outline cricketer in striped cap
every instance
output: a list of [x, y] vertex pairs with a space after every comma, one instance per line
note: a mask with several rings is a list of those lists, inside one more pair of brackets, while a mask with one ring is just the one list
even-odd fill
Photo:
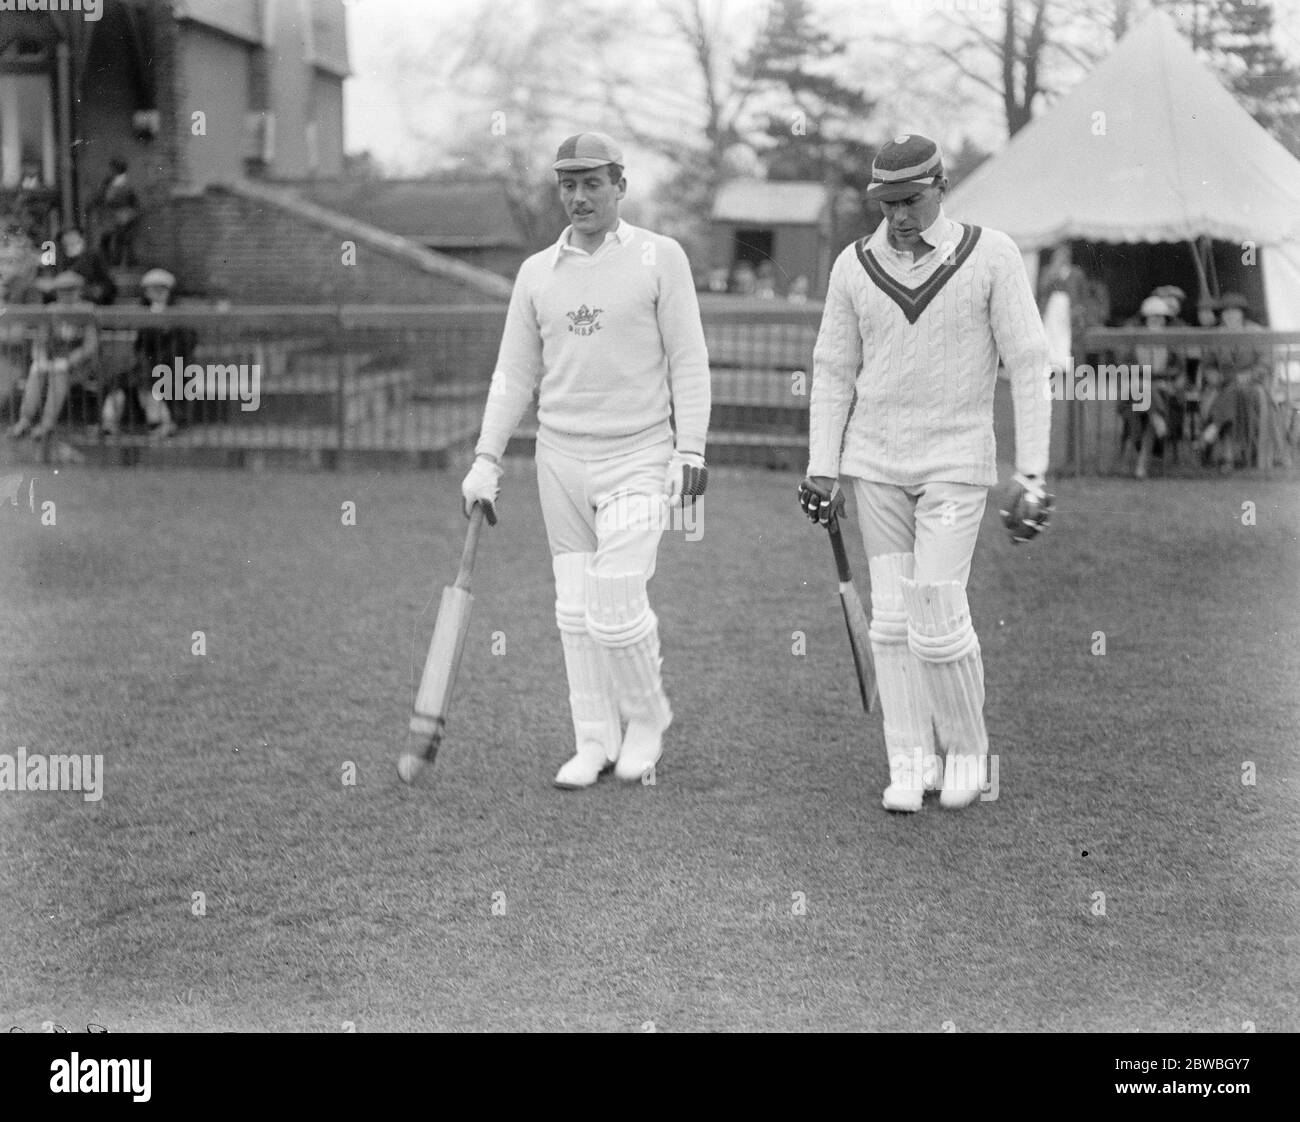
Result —
[[936, 142], [919, 134], [904, 134], [895, 137], [881, 148], [872, 164], [872, 181], [867, 190], [868, 196], [877, 201], [895, 201], [911, 197], [927, 186], [947, 187], [942, 158]]

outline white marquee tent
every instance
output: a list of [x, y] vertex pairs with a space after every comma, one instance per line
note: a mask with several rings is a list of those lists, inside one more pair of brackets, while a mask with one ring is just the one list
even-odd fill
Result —
[[1022, 249], [1034, 274], [1038, 251], [1069, 240], [1121, 243], [1176, 242], [1206, 237], [1253, 247], [1260, 265], [1270, 327], [1286, 330], [1300, 329], [1300, 162], [1267, 133], [1200, 62], [1167, 15], [1156, 10], [1126, 36], [1111, 55], [1063, 99], [1013, 137], [1007, 147], [954, 189], [944, 204], [950, 217], [1007, 231]]

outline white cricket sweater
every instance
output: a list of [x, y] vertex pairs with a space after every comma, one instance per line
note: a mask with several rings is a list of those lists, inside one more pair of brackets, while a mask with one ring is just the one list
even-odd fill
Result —
[[[1047, 469], [1050, 414], [1048, 347], [1022, 256], [1007, 234], [984, 227], [969, 254], [910, 324], [903, 308], [870, 277], [854, 244], [846, 248], [834, 262], [815, 351], [810, 406], [810, 475], [846, 476], [899, 485], [944, 481], [990, 486], [997, 481], [992, 402], [999, 358], [1008, 370], [1015, 408], [1016, 468], [1026, 474], [1044, 475]], [[942, 215], [922, 236], [937, 248], [916, 262], [889, 247], [884, 221], [864, 244], [906, 304], [958, 249], [965, 228]]]
[[555, 245], [527, 258], [517, 274], [476, 451], [500, 457], [538, 387], [539, 443], [576, 458], [593, 461], [636, 451], [671, 435], [670, 411], [675, 418], [677, 450], [704, 455], [711, 400], [708, 355], [691, 271], [685, 252], [675, 240], [622, 222], [593, 255], [568, 248], [569, 228]]

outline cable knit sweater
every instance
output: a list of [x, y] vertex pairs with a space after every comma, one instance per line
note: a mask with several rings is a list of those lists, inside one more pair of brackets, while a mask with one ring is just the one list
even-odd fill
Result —
[[579, 459], [598, 460], [639, 450], [671, 435], [670, 407], [675, 418], [677, 449], [704, 455], [711, 400], [708, 356], [691, 270], [684, 251], [676, 240], [621, 222], [592, 255], [570, 247], [568, 229], [556, 244], [526, 259], [517, 275], [476, 451], [500, 457], [529, 404], [540, 377], [538, 442]]
[[[1015, 410], [1016, 469], [1026, 474], [1046, 474], [1051, 409], [1047, 342], [1021, 254], [1010, 238], [997, 230], [981, 229], [971, 249], [962, 240], [976, 237], [973, 230], [941, 216], [922, 236], [937, 248], [916, 262], [888, 245], [884, 221], [866, 242], [846, 247], [833, 266], [816, 347], [810, 405], [810, 475], [845, 476], [898, 485], [943, 481], [989, 486], [996, 482], [993, 400], [999, 357], [1009, 372]], [[969, 255], [916, 315], [923, 285], [965, 248]], [[894, 300], [867, 272], [862, 254], [868, 249], [874, 266], [900, 298]], [[914, 314], [912, 323], [899, 300]]]

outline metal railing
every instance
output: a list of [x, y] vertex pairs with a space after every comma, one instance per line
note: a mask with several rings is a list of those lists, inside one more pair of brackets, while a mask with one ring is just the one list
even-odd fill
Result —
[[[53, 436], [41, 442], [10, 441], [11, 447], [50, 459], [71, 455], [117, 462], [193, 462], [237, 465], [284, 461], [327, 467], [375, 460], [413, 466], [442, 466], [467, 455], [477, 434], [504, 323], [505, 306], [181, 308], [154, 313], [142, 308], [82, 308], [11, 306], [0, 309], [0, 426], [16, 423], [35, 344], [63, 326], [94, 323], [100, 336], [96, 359], [73, 373], [71, 391]], [[1203, 421], [1204, 371], [1234, 368], [1247, 348], [1264, 354], [1256, 380], [1273, 402], [1276, 423], [1246, 449], [1256, 463], [1289, 457], [1288, 437], [1300, 432], [1300, 332], [1147, 331], [1097, 329], [1082, 339], [1068, 385], [1058, 386], [1052, 470], [1084, 474], [1112, 470], [1133, 412], [1101, 383], [1090, 393], [1074, 393], [1079, 372], [1131, 364], [1155, 347], [1200, 372], [1191, 382], [1155, 379], [1157, 389], [1178, 394], [1182, 415], [1172, 446], [1191, 443]], [[709, 460], [799, 471], [806, 460], [813, 349], [821, 316], [820, 305], [711, 301], [702, 310], [712, 372], [713, 405]], [[173, 368], [161, 386], [175, 431], [163, 437], [135, 389], [124, 397], [117, 433], [103, 434], [104, 403], [114, 388], [129, 382], [153, 392], [156, 359]], [[1009, 397], [1001, 386], [995, 418], [1000, 448], [1010, 437]], [[536, 430], [536, 413], [527, 414], [512, 449], [525, 452]]]
[[[70, 392], [55, 431], [42, 444], [47, 459], [68, 452], [136, 462], [147, 449], [149, 458], [239, 463], [281, 455], [333, 467], [349, 456], [384, 455], [417, 465], [438, 464], [467, 447], [477, 433], [504, 321], [502, 306], [442, 308], [272, 307], [231, 309], [179, 308], [161, 312], [115, 307], [78, 310], [10, 305], [0, 319], [0, 423], [9, 428], [18, 420], [31, 362], [54, 332], [72, 333], [93, 322], [99, 335], [96, 357], [72, 371]], [[105, 433], [105, 403], [117, 388], [126, 391], [117, 397], [117, 432]], [[158, 424], [157, 410], [141, 398], [143, 394], [165, 398], [167, 424]], [[159, 364], [172, 367], [171, 375], [160, 377]], [[27, 412], [34, 420], [38, 403], [32, 401]]]

